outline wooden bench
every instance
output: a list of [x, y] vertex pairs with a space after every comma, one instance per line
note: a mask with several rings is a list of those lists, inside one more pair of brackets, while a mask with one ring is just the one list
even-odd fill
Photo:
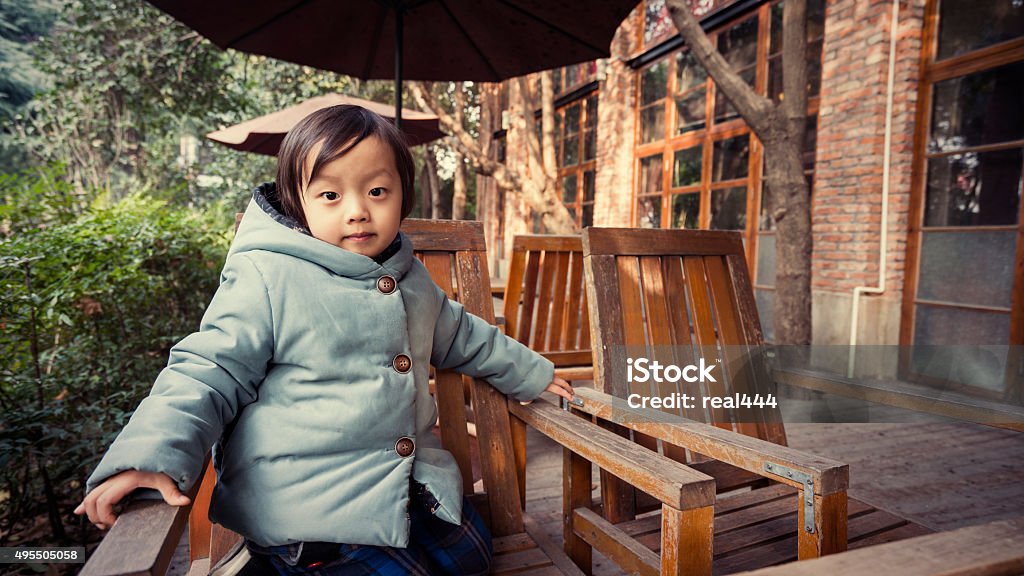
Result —
[[[441, 419], [440, 435], [445, 448], [453, 453], [462, 471], [465, 491], [489, 526], [494, 537], [494, 574], [583, 574], [556, 545], [552, 545], [523, 513], [526, 453], [524, 419], [543, 423], [546, 433], [560, 443], [573, 458], [585, 458], [631, 482], [664, 502], [667, 517], [681, 517], [696, 509], [706, 516], [715, 494], [712, 478], [649, 451], [639, 450], [627, 440], [542, 400], [526, 406], [510, 401], [487, 383], [471, 379], [473, 413], [478, 437], [475, 441], [467, 432], [463, 376], [451, 371], [437, 371], [437, 401]], [[187, 522], [190, 530], [190, 574], [205, 574], [239, 537], [208, 521], [209, 492], [216, 481], [210, 468], [193, 489], [193, 506], [176, 508], [157, 501], [130, 503], [83, 569], [84, 576], [142, 574], [163, 575]], [[493, 323], [482, 225], [472, 222], [405, 220], [403, 227], [435, 282], [472, 312]], [[664, 560], [673, 574], [682, 559], [671, 555]], [[483, 479], [473, 483], [474, 453]], [[480, 450], [472, 450], [471, 443], [478, 440]], [[662, 548], [672, 549], [671, 541]]]
[[773, 372], [774, 379], [778, 383], [904, 409], [1019, 431], [1024, 431], [1024, 406], [1009, 399], [1000, 400], [955, 390], [945, 390], [927, 385], [890, 378], [851, 378], [844, 375], [798, 365], [784, 364]]
[[740, 576], [817, 576], [821, 575], [872, 576], [887, 574], [898, 574], [902, 576], [924, 576], [940, 574], [944, 576], [1014, 576], [1024, 573], [1024, 517], [958, 529], [875, 546], [868, 549], [853, 550], [805, 562], [791, 563], [744, 573]]
[[[929, 532], [904, 519], [847, 497], [848, 471], [846, 464], [787, 448], [785, 430], [778, 407], [755, 408], [703, 406], [703, 398], [726, 398], [738, 394], [774, 396], [774, 383], [762, 355], [763, 339], [739, 234], [731, 232], [591, 228], [584, 231], [583, 241], [594, 349], [596, 391], [579, 390], [582, 405], [575, 407], [603, 425], [714, 477], [720, 497], [711, 516], [699, 520], [714, 525], [714, 545], [693, 556], [691, 572], [725, 574], [836, 553], [861, 544], [908, 537]], [[630, 550], [617, 545], [621, 534], [636, 535], [655, 552], [664, 538], [665, 521], [655, 516], [637, 516], [648, 508], [646, 497], [620, 482], [614, 474], [602, 473], [603, 518], [593, 515], [585, 506], [574, 509], [568, 518], [567, 553], [582, 565], [586, 560], [588, 547], [593, 545], [624, 567], [652, 574], [657, 572], [645, 550]], [[680, 367], [703, 360], [717, 365], [717, 381], [643, 384], [639, 390], [628, 385], [627, 359], [642, 357]], [[638, 391], [642, 397], [688, 394], [696, 399], [694, 407], [668, 411], [630, 408], [623, 399]], [[588, 465], [574, 460], [564, 474], [570, 479]], [[692, 550], [696, 544], [678, 543], [680, 549]]]
[[506, 334], [555, 362], [558, 375], [570, 381], [594, 379], [587, 300], [583, 278], [582, 241], [579, 235], [516, 235], [513, 240], [513, 252], [503, 299]]

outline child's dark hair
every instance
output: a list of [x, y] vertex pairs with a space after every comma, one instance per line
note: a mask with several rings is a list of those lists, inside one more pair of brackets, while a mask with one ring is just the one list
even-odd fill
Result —
[[[398, 174], [402, 187], [402, 219], [406, 218], [412, 210], [415, 198], [413, 161], [404, 136], [394, 125], [376, 113], [355, 105], [338, 105], [319, 110], [306, 117], [290, 130], [283, 140], [278, 156], [278, 168], [276, 181], [278, 198], [283, 212], [303, 225], [308, 226], [305, 218], [301, 200], [301, 188], [315, 177], [324, 165], [343, 155], [369, 136], [376, 136], [393, 151]], [[303, 183], [303, 167], [310, 153], [319, 142], [323, 143], [313, 164], [308, 181]]]

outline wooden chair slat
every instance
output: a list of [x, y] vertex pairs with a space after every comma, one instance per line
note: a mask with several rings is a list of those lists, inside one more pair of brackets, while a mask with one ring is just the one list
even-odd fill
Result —
[[[747, 319], [741, 317], [737, 309], [730, 279], [722, 256], [704, 256], [704, 262], [714, 310], [717, 321], [722, 372], [726, 379], [722, 387], [732, 393], [748, 393], [752, 399], [755, 394], [761, 392], [756, 385], [749, 359], [746, 336], [742, 329], [742, 323]], [[755, 408], [739, 406], [733, 412], [737, 431], [748, 436], [758, 437], [758, 424], [763, 424], [765, 420], [763, 414], [772, 408]]]
[[473, 471], [467, 426], [463, 377], [454, 371], [446, 370], [438, 370], [435, 377], [436, 385], [435, 397], [437, 402], [439, 422], [444, 424], [440, 428], [442, 446], [454, 456], [461, 472], [464, 494], [473, 494]]
[[522, 300], [524, 296], [523, 283], [525, 273], [526, 253], [521, 251], [514, 251], [512, 257], [509, 270], [509, 275], [505, 288], [503, 303], [503, 315], [505, 319], [505, 333], [516, 338], [519, 333], [519, 316]]
[[519, 326], [518, 331], [514, 333], [514, 337], [523, 344], [529, 346], [532, 339], [534, 309], [538, 293], [538, 279], [542, 254], [538, 252], [530, 252], [527, 258], [525, 273], [525, 279], [523, 285], [522, 302], [519, 312]]
[[550, 303], [551, 311], [546, 340], [542, 341], [543, 351], [566, 350], [565, 340], [563, 331], [568, 313], [566, 306], [566, 291], [567, 287], [564, 283], [564, 279], [568, 278], [570, 252], [559, 251], [554, 253], [555, 259], [555, 272], [552, 284], [552, 299]]
[[[696, 256], [684, 256], [683, 262], [685, 290], [690, 299], [689, 306], [691, 312], [695, 338], [701, 356], [707, 359], [715, 358], [717, 354], [717, 340], [710, 294], [707, 287], [705, 264], [703, 258]], [[707, 408], [709, 423], [724, 429], [732, 429], [731, 421], [725, 409], [712, 407]], [[725, 390], [722, 382], [703, 382], [701, 386], [701, 395], [705, 397], [724, 397]]]
[[545, 251], [542, 256], [540, 285], [537, 294], [534, 333], [530, 340], [530, 347], [539, 352], [545, 352], [549, 350], [547, 343], [547, 336], [551, 323], [553, 292], [555, 287], [559, 261], [558, 252]]
[[[583, 274], [582, 252], [570, 252], [570, 267], [568, 289], [568, 303], [566, 307], [566, 317], [562, 349], [582, 349], [583, 345], [580, 334], [581, 324], [581, 318], [589, 313], [585, 310], [584, 301], [585, 295], [582, 288]], [[593, 360], [585, 362], [589, 365]]]

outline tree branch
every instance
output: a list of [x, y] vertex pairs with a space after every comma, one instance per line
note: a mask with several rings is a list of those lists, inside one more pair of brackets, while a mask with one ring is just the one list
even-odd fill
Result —
[[723, 92], [737, 110], [761, 139], [765, 140], [770, 129], [769, 117], [774, 113], [775, 107], [770, 100], [760, 95], [735, 72], [724, 58], [715, 48], [693, 15], [686, 0], [666, 0], [670, 15], [676, 27], [691, 52], [714, 80], [717, 89]]

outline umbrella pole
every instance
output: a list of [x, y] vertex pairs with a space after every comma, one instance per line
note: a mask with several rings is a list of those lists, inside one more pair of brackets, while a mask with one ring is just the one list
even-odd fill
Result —
[[395, 117], [395, 125], [400, 132], [402, 129], [402, 92], [403, 70], [403, 24], [404, 8], [400, 5], [395, 8]]

